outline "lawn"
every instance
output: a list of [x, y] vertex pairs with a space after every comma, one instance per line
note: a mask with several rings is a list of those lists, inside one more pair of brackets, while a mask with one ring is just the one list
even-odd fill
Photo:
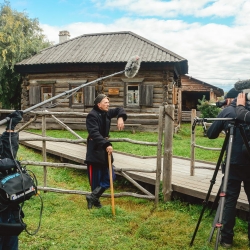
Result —
[[[96, 250], [102, 249], [125, 250], [136, 249], [151, 250], [158, 249], [162, 250], [203, 249], [214, 249], [215, 233], [211, 244], [208, 240], [214, 215], [208, 216], [209, 210], [204, 215], [192, 248], [189, 245], [202, 208], [202, 204], [192, 204], [176, 199], [170, 202], [164, 202], [160, 199], [159, 205], [155, 208], [154, 201], [129, 197], [115, 198], [115, 205], [116, 217], [112, 216], [110, 198], [101, 198], [104, 208], [88, 210], [85, 196], [60, 194], [49, 192], [41, 192], [44, 207], [43, 211], [41, 227], [39, 231], [35, 236], [31, 236], [24, 232], [20, 235], [20, 250], [27, 250], [31, 249], [38, 250], [53, 249], [67, 250], [71, 249]], [[49, 178], [48, 185], [69, 189], [90, 190], [87, 176], [85, 171], [64, 168], [62, 169], [48, 168], [48, 174]], [[190, 157], [190, 125], [183, 126], [180, 132], [174, 136], [173, 147], [174, 156]], [[25, 202], [24, 208], [25, 216], [24, 220], [28, 227], [29, 232], [34, 232], [39, 222], [40, 204], [39, 196]], [[114, 143], [114, 148], [119, 151], [141, 155], [156, 155], [156, 147], [139, 146], [135, 144], [121, 145], [125, 143]], [[246, 249], [248, 243], [247, 232], [247, 222], [237, 218], [235, 229], [235, 249]], [[151, 133], [111, 132], [111, 138], [123, 138], [128, 137], [135, 140], [146, 141], [157, 141], [158, 133]], [[197, 144], [209, 147], [220, 147], [223, 141], [223, 135], [216, 140], [210, 140], [204, 136], [201, 127], [197, 127]], [[37, 161], [42, 161], [42, 154], [21, 146], [18, 153], [19, 158]], [[120, 177], [114, 184], [115, 192], [127, 191], [138, 192], [135, 188]], [[213, 162], [217, 160], [218, 152], [209, 153], [196, 150], [196, 158]], [[48, 136], [61, 137], [73, 138], [67, 131], [47, 131]], [[41, 186], [43, 179], [43, 172], [42, 167], [28, 166], [28, 168], [34, 171]], [[86, 131], [77, 131], [80, 135], [86, 138]], [[48, 161], [55, 162], [59, 160], [49, 156]]]

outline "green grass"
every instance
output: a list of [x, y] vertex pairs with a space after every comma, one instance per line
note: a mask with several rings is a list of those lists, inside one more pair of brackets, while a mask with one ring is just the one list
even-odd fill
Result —
[[[161, 199], [157, 208], [152, 201], [130, 197], [115, 198], [115, 208], [116, 216], [113, 217], [109, 198], [100, 198], [104, 208], [88, 210], [85, 196], [45, 192], [41, 192], [44, 205], [41, 228], [36, 236], [31, 236], [24, 232], [20, 236], [20, 250], [76, 250], [97, 250], [101, 249], [108, 250], [153, 250], [157, 249], [164, 250], [175, 250], [182, 249], [207, 250], [214, 249], [216, 230], [211, 244], [207, 242], [211, 229], [211, 224], [215, 215], [208, 216], [209, 211], [206, 211], [203, 217], [192, 248], [189, 246], [203, 205], [194, 205], [177, 199], [165, 203]], [[70, 189], [85, 190], [90, 190], [86, 171], [75, 170], [64, 168], [60, 169], [48, 168], [48, 186]], [[34, 197], [25, 203], [24, 209], [25, 215], [24, 221], [28, 226], [28, 230], [33, 232], [38, 226], [40, 202], [38, 197]], [[184, 157], [189, 157], [190, 145], [190, 127], [186, 124], [174, 138], [174, 154]], [[246, 222], [237, 218], [235, 229], [235, 249], [248, 249], [247, 226]], [[155, 155], [156, 149], [130, 144], [126, 146], [114, 142], [114, 148], [119, 151], [136, 154]], [[123, 138], [128, 137], [136, 140], [157, 141], [157, 133], [148, 133], [112, 132], [111, 137], [116, 138]], [[21, 146], [18, 152], [18, 158], [37, 161], [43, 161], [40, 153]], [[202, 130], [197, 127], [197, 134], [201, 133], [197, 138], [197, 143], [209, 147], [213, 143], [215, 147], [219, 147], [223, 141], [223, 136], [217, 140], [210, 140], [203, 136]], [[120, 177], [114, 184], [115, 192], [127, 191], [140, 192]], [[43, 182], [43, 167], [33, 166], [27, 168], [34, 171], [41, 186]], [[47, 131], [47, 135], [57, 137], [74, 138], [67, 131]], [[210, 153], [195, 152], [204, 161], [203, 155], [208, 155], [207, 160], [216, 162], [217, 158]], [[86, 138], [86, 132], [79, 130], [79, 134]], [[58, 161], [57, 159], [49, 156], [48, 161]]]

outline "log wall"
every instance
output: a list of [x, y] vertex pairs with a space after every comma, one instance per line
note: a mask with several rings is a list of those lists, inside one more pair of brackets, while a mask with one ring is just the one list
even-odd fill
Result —
[[[153, 86], [153, 102], [152, 106], [129, 106], [125, 107], [128, 117], [126, 129], [130, 130], [145, 131], [157, 131], [158, 125], [158, 116], [153, 119], [146, 116], [149, 113], [159, 114], [159, 107], [165, 104], [172, 104], [179, 97], [175, 97], [173, 91], [173, 86], [176, 79], [174, 79], [174, 72], [171, 70], [166, 71], [152, 70], [147, 70], [145, 71], [141, 71], [133, 79], [133, 81], [139, 80], [144, 85], [149, 85]], [[109, 71], [101, 72], [91, 72], [55, 73], [39, 74], [28, 74], [23, 77], [22, 90], [22, 111], [31, 106], [29, 100], [29, 92], [30, 86], [39, 84], [43, 82], [55, 82], [54, 96], [69, 90], [69, 84], [72, 83], [91, 82], [101, 77], [114, 73]], [[124, 107], [126, 99], [125, 93], [126, 79], [125, 75], [117, 75], [92, 84], [94, 85], [97, 93], [101, 92], [110, 96], [110, 108], [115, 107]], [[50, 111], [79, 112], [88, 113], [92, 108], [92, 106], [86, 107], [71, 107], [69, 98], [62, 97], [55, 100], [57, 106], [49, 109]], [[75, 118], [65, 116], [60, 119], [67, 124], [73, 129], [85, 129], [85, 117]], [[61, 127], [52, 120], [54, 119], [48, 118], [47, 125], [47, 129], [56, 129]], [[179, 119], [178, 110], [179, 105], [177, 100], [174, 114], [175, 124], [180, 123]], [[40, 128], [41, 121], [39, 117], [36, 122], [30, 124], [30, 128]], [[119, 89], [119, 93], [116, 95], [109, 95], [109, 90], [111, 88]], [[139, 114], [142, 116], [134, 117], [130, 117], [129, 114]], [[23, 118], [27, 121], [31, 118], [28, 114]], [[117, 128], [112, 125], [112, 130]]]

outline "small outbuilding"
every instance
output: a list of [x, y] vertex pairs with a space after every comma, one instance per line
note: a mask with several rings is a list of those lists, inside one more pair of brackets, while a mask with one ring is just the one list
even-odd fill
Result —
[[197, 79], [190, 76], [185, 75], [181, 75], [181, 85], [182, 83], [181, 92], [182, 92], [181, 96], [181, 100], [182, 116], [181, 120], [184, 121], [190, 121], [191, 119], [191, 110], [193, 109], [197, 109], [197, 105], [199, 104], [198, 100], [202, 100], [204, 95], [206, 100], [216, 102], [218, 97], [220, 97], [224, 95], [224, 91], [221, 89], [215, 86], [209, 84], [203, 81]]

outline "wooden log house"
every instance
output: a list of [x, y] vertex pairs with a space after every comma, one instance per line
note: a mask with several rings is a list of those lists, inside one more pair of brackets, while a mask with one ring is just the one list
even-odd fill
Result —
[[[158, 118], [153, 119], [148, 117], [147, 114], [158, 113], [160, 104], [175, 104], [175, 124], [180, 123], [181, 115], [181, 97], [180, 93], [181, 83], [181, 75], [188, 74], [188, 61], [184, 58], [132, 32], [112, 32], [110, 33], [87, 34], [69, 40], [67, 39], [60, 43], [43, 50], [37, 54], [16, 64], [14, 69], [22, 75], [22, 111], [53, 96], [57, 95], [83, 84], [100, 79], [95, 83], [80, 89], [68, 98], [57, 98], [51, 105], [50, 111], [79, 112], [87, 113], [92, 109], [94, 100], [98, 93], [104, 93], [110, 97], [110, 107], [123, 106], [128, 113], [127, 130], [132, 127], [138, 131], [157, 131]], [[102, 80], [101, 78], [123, 70], [128, 60], [135, 55], [139, 55], [141, 59], [141, 65], [138, 74], [133, 78], [127, 78], [124, 74], [118, 75]], [[60, 119], [73, 129], [85, 129], [85, 117], [75, 118], [65, 116]], [[47, 129], [59, 127], [51, 118], [51, 123], [47, 120]], [[35, 122], [29, 127], [40, 128], [40, 122]], [[129, 117], [129, 113], [138, 114], [138, 117]], [[64, 31], [59, 35], [65, 35], [69, 37], [68, 31]], [[27, 115], [25, 119], [30, 119]]]
[[[215, 86], [209, 84], [203, 81], [197, 79], [190, 76], [184, 75], [182, 75], [181, 78], [182, 87], [181, 88], [181, 100], [182, 102], [181, 107], [182, 111], [181, 113], [182, 115], [181, 120], [184, 121], [191, 121], [191, 110], [193, 109], [197, 109], [197, 105], [199, 104], [198, 100], [202, 100], [203, 96], [205, 96], [205, 100], [212, 101], [216, 102], [218, 97], [220, 97], [224, 95], [224, 91], [221, 89]], [[198, 117], [199, 116], [199, 112], [197, 112]]]

